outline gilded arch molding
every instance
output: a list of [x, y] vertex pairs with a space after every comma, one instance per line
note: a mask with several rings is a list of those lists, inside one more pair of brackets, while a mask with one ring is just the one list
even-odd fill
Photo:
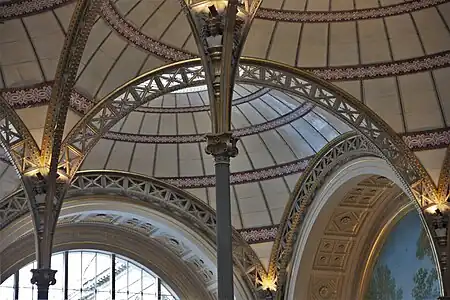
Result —
[[[122, 196], [126, 200], [142, 203], [178, 220], [186, 226], [203, 235], [211, 245], [215, 245], [216, 218], [214, 210], [198, 199], [186, 192], [161, 181], [143, 176], [124, 172], [104, 171], [83, 171], [76, 174], [66, 195], [65, 202], [75, 198], [82, 203], [83, 199], [104, 196]], [[234, 230], [233, 235], [234, 250], [233, 254], [235, 265], [253, 293], [258, 293], [262, 278], [266, 277], [266, 271], [250, 246], [246, 243], [238, 232]], [[4, 228], [28, 212], [28, 207], [26, 203], [26, 198], [23, 191], [18, 191], [2, 201], [9, 204], [2, 205], [4, 209], [0, 211], [0, 228]]]

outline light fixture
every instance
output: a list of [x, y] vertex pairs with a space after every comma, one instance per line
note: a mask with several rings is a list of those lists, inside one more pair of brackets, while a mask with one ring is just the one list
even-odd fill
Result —
[[265, 277], [263, 277], [260, 282], [261, 286], [263, 290], [274, 291], [278, 290], [277, 289], [277, 279], [269, 276]]

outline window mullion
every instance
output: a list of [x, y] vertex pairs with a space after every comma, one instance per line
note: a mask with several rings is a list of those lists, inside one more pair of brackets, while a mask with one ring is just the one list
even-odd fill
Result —
[[68, 262], [69, 262], [68, 258], [69, 254], [67, 250], [63, 253], [64, 265], [64, 299], [68, 300], [69, 279], [68, 266]]
[[116, 298], [116, 284], [115, 286], [116, 280], [116, 273], [115, 275], [116, 264], [115, 259], [116, 261], [116, 257], [113, 253], [111, 256], [111, 288], [112, 300], [115, 300]]
[[19, 271], [17, 271], [16, 273], [15, 271], [14, 278], [14, 299], [17, 300], [19, 299]]

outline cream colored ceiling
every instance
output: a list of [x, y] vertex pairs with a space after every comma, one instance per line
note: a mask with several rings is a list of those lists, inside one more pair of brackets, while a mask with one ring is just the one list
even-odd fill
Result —
[[18, 188], [20, 187], [20, 181], [15, 170], [9, 163], [9, 161], [5, 154], [4, 150], [0, 146], [0, 199], [2, 199], [6, 196], [10, 194]]
[[57, 64], [64, 41], [65, 35], [73, 9], [73, 5], [68, 5], [51, 11], [36, 15], [9, 20], [0, 25], [0, 87], [20, 87], [27, 86], [45, 81], [53, 80], [55, 75]]
[[[450, 2], [393, 16], [334, 22], [289, 22], [256, 18], [247, 40], [244, 55], [274, 60], [325, 74], [334, 68], [349, 70], [377, 68], [382, 70], [384, 65], [410, 59], [419, 60], [418, 70], [428, 63], [424, 57], [450, 51]], [[151, 39], [188, 56], [195, 56], [197, 49], [188, 24], [177, 0], [116, 0], [112, 7], [120, 17], [118, 23], [105, 18], [105, 9], [101, 10], [104, 17], [97, 20], [88, 39], [76, 80], [76, 89], [91, 100], [98, 101], [119, 86], [137, 76], [173, 60], [162, 55], [159, 48], [145, 49], [143, 45]], [[147, 141], [156, 135], [199, 135], [209, 131], [209, 111], [166, 113], [150, 112], [155, 108], [175, 108], [208, 105], [205, 92], [169, 94], [148, 104], [120, 122], [106, 138], [101, 140], [84, 164], [83, 169], [116, 169], [136, 172], [159, 177], [211, 176], [213, 165], [210, 157], [204, 154], [204, 142], [178, 143], [156, 143]], [[399, 133], [447, 127], [450, 121], [450, 88], [448, 84], [450, 68], [427, 69], [416, 73], [413, 65], [408, 72], [378, 74], [376, 78], [371, 78], [370, 72], [360, 77], [355, 70], [350, 77], [330, 78], [334, 83], [365, 103]], [[0, 88], [16, 88], [53, 80], [64, 38], [74, 7], [73, 3], [43, 13], [5, 21], [0, 27]], [[316, 108], [294, 122], [278, 127], [242, 137], [239, 146], [241, 153], [232, 163], [232, 172], [253, 171], [303, 159], [317, 152], [327, 141], [348, 129], [333, 117]], [[299, 175], [295, 174], [274, 179], [235, 185], [232, 189], [234, 225], [238, 228], [275, 224], [279, 222], [286, 201]], [[276, 92], [272, 91], [258, 100], [236, 105], [233, 110], [233, 129], [257, 127], [286, 115], [300, 105], [301, 99], [294, 100], [293, 105], [270, 102]], [[377, 8], [404, 3], [399, 0], [264, 0], [262, 8], [316, 13]], [[39, 115], [32, 109], [19, 111], [38, 141], [41, 137], [45, 107], [41, 107]], [[141, 33], [138, 44], [121, 36], [116, 26], [125, 22]], [[215, 206], [214, 189], [210, 187], [189, 189], [210, 205]], [[438, 173], [436, 156], [424, 154], [421, 159], [428, 165], [431, 173]], [[252, 93], [237, 86], [235, 100]], [[70, 127], [78, 117], [71, 115]], [[135, 140], [124, 141], [131, 135]], [[146, 142], [137, 140], [144, 137]]]

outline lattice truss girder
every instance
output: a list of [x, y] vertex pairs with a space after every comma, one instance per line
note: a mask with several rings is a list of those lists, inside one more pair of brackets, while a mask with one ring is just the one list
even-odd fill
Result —
[[[123, 172], [101, 171], [84, 171], [78, 173], [74, 178], [67, 192], [67, 198], [94, 195], [98, 196], [115, 194], [142, 201], [156, 209], [176, 218], [186, 225], [207, 237], [211, 242], [215, 244], [216, 222], [216, 216], [214, 211], [200, 200], [179, 189], [157, 180], [133, 174]], [[251, 289], [257, 294], [261, 279], [267, 276], [265, 269], [252, 249], [237, 231], [233, 231], [233, 255], [235, 264]], [[25, 193], [21, 190], [8, 197], [0, 202], [0, 229], [27, 213], [29, 209], [26, 203]]]
[[[419, 195], [415, 195], [418, 201], [422, 206], [424, 198], [434, 202], [437, 197], [435, 187], [428, 174], [411, 151], [406, 147], [401, 139], [378, 117], [355, 99], [335, 91], [331, 86], [297, 70], [275, 64], [254, 59], [242, 58], [239, 67], [236, 78], [236, 82], [266, 86], [292, 93], [301, 98], [306, 99], [330, 112], [362, 134], [376, 146], [399, 174], [405, 184], [414, 187], [420, 185], [422, 189]], [[66, 166], [70, 175], [74, 174], [84, 158], [104, 133], [114, 126], [117, 122], [134, 109], [166, 93], [182, 88], [207, 84], [204, 69], [200, 60], [195, 59], [185, 62], [178, 63], [151, 73], [144, 77], [134, 81], [104, 99], [87, 114], [68, 135], [63, 145], [60, 166]]]
[[19, 176], [26, 173], [35, 171], [39, 166], [39, 149], [34, 139], [25, 125], [16, 112], [12, 109], [4, 98], [0, 96], [0, 146], [4, 149], [6, 154], [18, 172]]

